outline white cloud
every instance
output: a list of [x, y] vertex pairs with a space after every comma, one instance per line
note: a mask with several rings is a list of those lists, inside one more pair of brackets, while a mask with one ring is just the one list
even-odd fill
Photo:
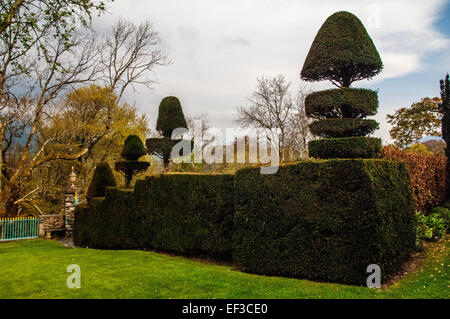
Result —
[[[112, 3], [109, 15], [105, 15], [95, 21], [94, 27], [101, 30], [120, 16], [136, 22], [149, 19], [153, 21], [173, 64], [157, 70], [158, 84], [151, 90], [141, 88], [138, 95], [128, 91], [128, 99], [136, 101], [140, 111], [148, 113], [154, 125], [160, 100], [166, 95], [177, 95], [182, 102], [186, 114], [208, 113], [213, 126], [221, 128], [233, 126], [233, 113], [236, 106], [242, 104], [254, 88], [258, 76], [284, 73], [296, 86], [305, 57], [318, 30], [327, 17], [336, 11], [345, 10], [356, 14], [366, 26], [380, 53], [385, 66], [384, 71], [370, 83], [376, 83], [388, 78], [394, 78], [426, 70], [426, 54], [449, 46], [449, 40], [435, 30], [432, 25], [445, 1], [441, 0], [396, 0], [367, 1], [355, 0], [341, 1], [243, 0], [120, 0]], [[321, 88], [329, 86], [323, 82], [315, 86]], [[364, 80], [360, 85], [368, 85]]]

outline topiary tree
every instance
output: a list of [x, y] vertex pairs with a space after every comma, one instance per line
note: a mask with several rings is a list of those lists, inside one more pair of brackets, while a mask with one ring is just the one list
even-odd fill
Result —
[[169, 96], [164, 98], [161, 102], [159, 108], [158, 116], [157, 120], [156, 129], [162, 136], [170, 138], [174, 129], [179, 128], [187, 128], [187, 124], [182, 110], [181, 104], [178, 98], [173, 96]]
[[378, 52], [374, 44], [360, 20], [354, 15], [348, 12], [340, 11], [330, 16], [321, 27], [314, 40], [306, 59], [300, 76], [307, 81], [314, 81], [329, 80], [338, 86], [346, 87], [350, 87], [352, 82], [364, 79], [369, 79], [381, 72], [383, 65]]
[[105, 193], [106, 187], [112, 186], [116, 186], [116, 182], [111, 169], [107, 162], [101, 162], [96, 166], [93, 177], [87, 192], [87, 199], [89, 202], [92, 198], [99, 197], [104, 197]]
[[447, 200], [450, 200], [450, 148], [450, 107], [450, 85], [449, 74], [447, 74], [444, 80], [440, 80], [440, 85], [441, 97], [442, 101], [439, 107], [440, 111], [443, 115], [442, 120], [442, 137], [446, 143], [446, 148], [445, 152], [447, 157], [447, 177], [446, 181], [447, 193]]
[[169, 96], [164, 98], [160, 103], [159, 108], [156, 129], [162, 137], [160, 138], [151, 138], [146, 140], [147, 152], [163, 159], [164, 167], [164, 171], [167, 171], [170, 160], [171, 151], [174, 145], [181, 140], [171, 140], [173, 131], [178, 128], [183, 128], [187, 129], [187, 125], [179, 99], [173, 96]]
[[137, 160], [146, 153], [144, 146], [140, 138], [136, 135], [129, 135], [126, 139], [122, 150], [121, 155], [126, 161], [116, 162], [115, 167], [116, 171], [123, 173], [125, 178], [125, 186], [129, 187], [131, 183], [133, 177], [142, 172], [146, 171], [151, 164], [148, 162], [141, 162]]
[[126, 138], [121, 154], [121, 156], [125, 159], [129, 161], [136, 161], [142, 156], [146, 154], [146, 151], [144, 146], [140, 138], [136, 135], [130, 135]]
[[306, 99], [305, 104], [306, 113], [309, 117], [317, 120], [309, 126], [314, 135], [333, 139], [328, 141], [320, 140], [313, 141], [309, 143], [310, 156], [323, 158], [336, 157], [373, 157], [381, 148], [381, 140], [372, 138], [366, 141], [364, 136], [372, 133], [380, 126], [376, 121], [365, 119], [365, 117], [375, 115], [378, 107], [378, 99], [377, 92], [367, 89], [359, 89], [349, 88], [354, 81], [371, 78], [381, 72], [383, 65], [376, 48], [360, 20], [350, 12], [337, 12], [328, 18], [320, 29], [314, 40], [301, 71], [301, 78], [307, 81], [314, 81], [329, 80], [339, 88], [311, 93]]

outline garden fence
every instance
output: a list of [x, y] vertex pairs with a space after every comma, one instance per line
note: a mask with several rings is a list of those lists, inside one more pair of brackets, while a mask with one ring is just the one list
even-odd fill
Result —
[[38, 238], [39, 234], [39, 218], [31, 217], [19, 217], [15, 218], [0, 218], [0, 241], [6, 241], [23, 239], [27, 239]]

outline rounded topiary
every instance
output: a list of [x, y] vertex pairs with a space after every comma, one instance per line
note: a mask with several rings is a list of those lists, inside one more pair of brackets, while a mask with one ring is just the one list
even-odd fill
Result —
[[344, 87], [349, 87], [352, 82], [372, 77], [378, 74], [382, 70], [383, 66], [380, 56], [374, 44], [360, 20], [354, 15], [348, 12], [342, 11], [330, 16], [321, 27], [314, 40], [306, 59], [301, 72], [302, 79], [309, 81], [329, 80], [339, 84]]
[[379, 126], [378, 122], [374, 120], [364, 119], [342, 118], [344, 119], [336, 118], [325, 119], [319, 120], [311, 124], [310, 127], [311, 133], [317, 136], [333, 138], [345, 137], [360, 136], [365, 136], [373, 132], [380, 127]]
[[169, 96], [164, 98], [161, 102], [159, 108], [158, 116], [157, 120], [156, 129], [165, 137], [171, 138], [172, 133], [174, 129], [179, 128], [187, 128], [187, 125], [180, 102], [178, 98], [173, 96]]
[[140, 138], [136, 135], [129, 135], [126, 139], [122, 150], [121, 155], [124, 159], [132, 161], [136, 161], [137, 160], [142, 156], [146, 154], [146, 151], [144, 146]]
[[309, 145], [310, 156], [321, 158], [367, 158], [376, 156], [381, 148], [381, 139], [364, 137], [375, 131], [380, 125], [374, 120], [366, 120], [365, 117], [375, 115], [378, 107], [378, 98], [376, 92], [368, 89], [349, 89], [352, 82], [364, 79], [369, 79], [382, 71], [383, 64], [375, 46], [360, 20], [349, 12], [340, 11], [330, 16], [321, 27], [314, 40], [302, 69], [301, 76], [304, 80], [312, 81], [328, 80], [340, 88], [312, 93], [306, 98], [305, 105], [306, 114], [311, 118], [319, 120], [310, 125], [311, 132], [315, 135], [328, 138], [323, 140], [311, 141]]
[[377, 92], [369, 89], [355, 88], [342, 88], [340, 89], [333, 89], [314, 92], [308, 95], [305, 100], [305, 109], [306, 115], [312, 118], [342, 118], [346, 117], [353, 118], [362, 118], [375, 115], [379, 104]]
[[106, 187], [112, 186], [116, 186], [116, 182], [111, 169], [107, 162], [101, 162], [96, 166], [93, 177], [87, 192], [87, 199], [89, 200], [96, 197], [104, 197], [105, 193]]

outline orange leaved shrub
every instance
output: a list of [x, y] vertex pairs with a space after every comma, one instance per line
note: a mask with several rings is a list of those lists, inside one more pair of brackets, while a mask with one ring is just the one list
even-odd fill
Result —
[[406, 164], [408, 170], [411, 178], [411, 182], [415, 204], [417, 211], [428, 212], [431, 208], [444, 204], [446, 197], [446, 157], [416, 153], [410, 151], [406, 151], [390, 145], [383, 147], [382, 151], [378, 157], [395, 161], [400, 161]]

